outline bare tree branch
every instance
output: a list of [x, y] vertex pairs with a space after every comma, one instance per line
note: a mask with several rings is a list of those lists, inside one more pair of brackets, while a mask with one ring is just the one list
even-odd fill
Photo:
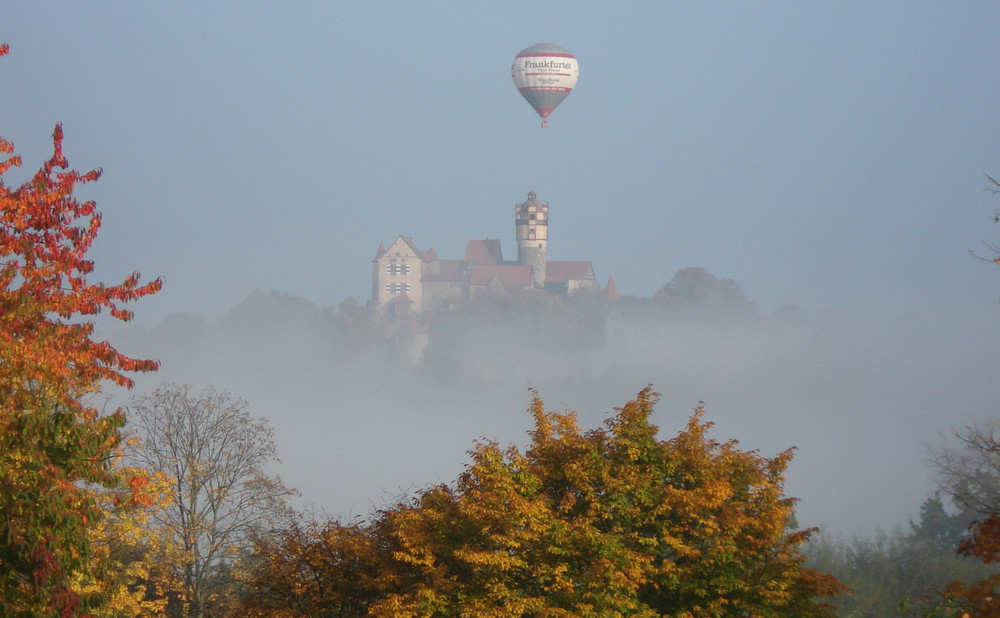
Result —
[[209, 386], [194, 394], [188, 385], [163, 383], [150, 394], [131, 399], [127, 417], [135, 437], [127, 453], [130, 464], [169, 475], [173, 480], [172, 507], [154, 515], [157, 524], [184, 549], [184, 564], [176, 565], [188, 588], [190, 616], [202, 617], [214, 596], [228, 583], [219, 575], [228, 571], [241, 551], [247, 548], [253, 530], [286, 521], [290, 511], [286, 501], [294, 493], [279, 480], [262, 472], [265, 465], [277, 461], [273, 430], [264, 419], [255, 418], [246, 410], [247, 402]]

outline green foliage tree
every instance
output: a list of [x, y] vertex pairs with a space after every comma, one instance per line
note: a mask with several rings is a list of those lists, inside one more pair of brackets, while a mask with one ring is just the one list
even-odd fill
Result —
[[736, 315], [752, 315], [756, 310], [756, 306], [747, 299], [740, 285], [731, 279], [718, 279], [702, 267], [689, 267], [678, 270], [672, 279], [653, 295], [653, 301], [676, 307], [681, 312], [715, 315], [721, 312]]
[[235, 582], [231, 571], [236, 560], [250, 545], [250, 537], [257, 528], [275, 526], [289, 515], [286, 499], [294, 493], [277, 478], [265, 474], [263, 467], [277, 459], [272, 429], [265, 420], [253, 417], [246, 409], [246, 402], [210, 386], [193, 393], [189, 386], [163, 383], [150, 394], [131, 399], [127, 415], [136, 435], [126, 448], [127, 461], [132, 465], [168, 477], [170, 507], [151, 512], [153, 523], [180, 551], [178, 563], [173, 565], [183, 582], [183, 614], [199, 618], [209, 615], [220, 615], [232, 601]]
[[[53, 153], [27, 182], [9, 187], [3, 176], [22, 163], [11, 143], [0, 138], [0, 616], [69, 616], [78, 614], [99, 600], [84, 598], [72, 586], [73, 573], [85, 572], [96, 578], [88, 529], [102, 514], [86, 484], [114, 486], [117, 480], [107, 462], [120, 437], [121, 414], [106, 416], [87, 403], [105, 379], [131, 387], [127, 372], [155, 370], [156, 362], [131, 359], [106, 342], [94, 341], [92, 316], [105, 310], [120, 321], [132, 318], [124, 304], [160, 289], [159, 279], [143, 285], [137, 272], [116, 285], [87, 282], [95, 265], [85, 257], [100, 228], [101, 219], [93, 201], [79, 202], [74, 196], [77, 185], [98, 180], [100, 169], [81, 174], [70, 169], [62, 151], [63, 131], [57, 124], [53, 136]], [[0, 57], [8, 53], [10, 46], [0, 43]]]
[[[302, 596], [288, 591], [344, 588], [345, 572], [356, 579], [364, 572], [365, 611], [372, 616], [830, 616], [833, 608], [821, 600], [844, 589], [835, 579], [803, 566], [802, 545], [814, 530], [791, 531], [794, 499], [783, 496], [783, 474], [792, 455], [790, 449], [770, 459], [709, 438], [701, 407], [674, 439], [660, 440], [650, 418], [658, 396], [648, 388], [614, 414], [604, 429], [581, 432], [574, 413], [548, 412], [536, 394], [530, 408], [536, 424], [526, 451], [482, 441], [471, 452], [472, 462], [453, 486], [436, 486], [379, 513], [372, 523], [358, 528], [331, 527], [333, 543], [321, 534], [302, 542], [298, 534], [258, 548], [259, 568], [250, 585], [254, 615], [301, 615], [294, 605]], [[310, 615], [359, 616], [343, 599], [310, 608]], [[324, 559], [309, 562], [322, 568], [288, 568], [316, 550]]]
[[911, 521], [908, 533], [899, 528], [889, 533], [879, 531], [870, 536], [855, 536], [848, 538], [832, 538], [826, 535], [816, 535], [806, 547], [810, 566], [834, 575], [851, 589], [850, 593], [837, 598], [838, 615], [855, 618], [923, 615], [946, 610], [946, 603], [941, 591], [952, 581], [974, 582], [989, 573], [977, 560], [957, 554], [960, 541], [966, 537], [969, 525], [976, 515], [966, 509], [949, 512], [939, 495], [933, 495], [923, 502], [919, 520]]

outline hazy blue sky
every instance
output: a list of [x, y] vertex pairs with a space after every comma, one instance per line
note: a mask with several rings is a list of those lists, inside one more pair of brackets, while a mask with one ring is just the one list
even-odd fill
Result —
[[[105, 175], [85, 193], [98, 201], [105, 223], [93, 255], [109, 281], [133, 269], [167, 279], [163, 293], [136, 306], [141, 323], [178, 311], [219, 315], [254, 289], [279, 289], [331, 307], [347, 296], [370, 297], [370, 261], [379, 243], [403, 234], [447, 257], [460, 257], [467, 238], [498, 237], [513, 255], [513, 207], [532, 188], [551, 205], [550, 258], [592, 260], [601, 283], [613, 274], [624, 294], [649, 296], [682, 267], [697, 266], [739, 282], [764, 312], [792, 302], [812, 313], [832, 309], [859, 315], [911, 312], [934, 318], [996, 318], [1000, 271], [967, 255], [1000, 233], [987, 219], [1000, 202], [983, 191], [983, 172], [1000, 173], [997, 2], [540, 3], [204, 3], [50, 3], [9, 3], [0, 9], [0, 39], [13, 49], [0, 63], [0, 135], [14, 141], [29, 170], [42, 161], [54, 122], [64, 122], [67, 153], [74, 168], [103, 167]], [[553, 41], [577, 55], [582, 69], [578, 85], [544, 129], [511, 84], [509, 66], [519, 49], [540, 41]]]

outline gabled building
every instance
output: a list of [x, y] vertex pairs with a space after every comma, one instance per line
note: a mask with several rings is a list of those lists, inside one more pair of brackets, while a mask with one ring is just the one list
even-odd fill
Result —
[[432, 248], [421, 252], [410, 237], [399, 236], [387, 249], [381, 242], [374, 258], [372, 297], [369, 306], [371, 310], [394, 316], [416, 313], [429, 313], [458, 306], [464, 301], [485, 290], [537, 289], [564, 295], [583, 289], [599, 289], [591, 261], [547, 261], [547, 250], [549, 205], [538, 201], [533, 190], [524, 203], [515, 204], [515, 229], [518, 252], [516, 261], [503, 260], [500, 241], [496, 239], [468, 240], [463, 259], [442, 260]]

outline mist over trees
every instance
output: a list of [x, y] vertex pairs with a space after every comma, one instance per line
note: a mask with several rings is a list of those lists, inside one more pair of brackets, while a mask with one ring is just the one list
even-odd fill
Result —
[[838, 606], [838, 615], [867, 618], [901, 615], [948, 615], [954, 606], [946, 597], [948, 586], [957, 580], [969, 584], [988, 576], [993, 570], [975, 559], [958, 553], [959, 544], [968, 536], [969, 525], [976, 519], [976, 514], [968, 510], [958, 509], [935, 494], [927, 498], [920, 508], [919, 515], [903, 526], [863, 533], [845, 534], [819, 533], [811, 538], [804, 552], [809, 556], [807, 565], [834, 576], [849, 588], [850, 592], [839, 595], [832, 601]]
[[[965, 449], [943, 451], [937, 462], [958, 512], [931, 497], [904, 458], [905, 476], [892, 476], [887, 438], [936, 418], [951, 404], [988, 411], [996, 386], [964, 380], [990, 353], [979, 341], [928, 331], [907, 315], [872, 328], [835, 314], [809, 315], [791, 305], [762, 315], [736, 282], [686, 267], [650, 298], [613, 299], [592, 290], [563, 297], [537, 291], [487, 292], [425, 321], [426, 332], [370, 314], [350, 298], [333, 311], [289, 294], [256, 292], [218, 320], [176, 314], [157, 327], [120, 332], [115, 339], [140, 354], [160, 357], [164, 376], [183, 384], [218, 382], [246, 394], [260, 412], [281, 420], [275, 431], [226, 393], [168, 384], [154, 390], [145, 379], [130, 407], [134, 440], [122, 445], [121, 415], [101, 417], [90, 407], [73, 408], [101, 375], [128, 384], [120, 370], [150, 368], [89, 339], [90, 329], [45, 320], [54, 310], [15, 289], [9, 301], [50, 334], [37, 340], [19, 330], [5, 367], [25, 367], [28, 374], [7, 374], [8, 403], [33, 407], [29, 415], [6, 411], [3, 509], [7, 522], [2, 602], [11, 615], [76, 614], [91, 606], [95, 615], [268, 615], [272, 612], [392, 615], [484, 611], [655, 615], [680, 609], [698, 615], [769, 612], [774, 615], [832, 615], [825, 599], [845, 590], [829, 573], [856, 587], [853, 596], [834, 599], [851, 615], [885, 615], [891, 608], [993, 612], [998, 521], [993, 513], [996, 439], [990, 426], [972, 426], [958, 437]], [[818, 516], [842, 517], [831, 504], [859, 510], [831, 479], [850, 482], [856, 500], [906, 478], [925, 499], [909, 531], [850, 538], [813, 535]], [[578, 427], [636, 381], [667, 386], [660, 423], [678, 436], [662, 442], [652, 421], [657, 397], [646, 388], [597, 431]], [[533, 398], [535, 428], [524, 451], [516, 414], [528, 388], [544, 389], [561, 402], [587, 401], [585, 413], [553, 413]], [[284, 452], [308, 508], [334, 514], [297, 524], [283, 518], [289, 490], [266, 470]], [[120, 288], [95, 287], [82, 302], [108, 305], [159, 289], [133, 276]], [[300, 576], [304, 560], [331, 583], [312, 610], [300, 604], [314, 600]], [[716, 420], [702, 422], [701, 392], [723, 402]], [[711, 421], [723, 435], [739, 436], [749, 447], [704, 437]], [[797, 446], [808, 464], [796, 476], [788, 446]], [[969, 518], [963, 506], [981, 515], [969, 535], [959, 531]], [[12, 262], [32, 284], [30, 256]], [[66, 356], [48, 355], [68, 340]], [[380, 492], [388, 505], [371, 509]]]
[[[562, 297], [528, 291], [479, 296], [456, 310], [430, 318], [421, 360], [409, 361], [398, 332], [368, 316], [361, 303], [349, 298], [332, 309], [280, 292], [254, 292], [228, 313], [215, 319], [179, 314], [152, 328], [119, 331], [115, 341], [162, 361], [158, 377], [139, 383], [148, 392], [162, 379], [179, 383], [223, 385], [247, 399], [259, 414], [276, 420], [276, 440], [289, 484], [301, 490], [304, 501], [336, 513], [364, 512], [383, 495], [455, 475], [471, 440], [484, 436], [514, 443], [522, 439], [517, 415], [529, 386], [547, 394], [547, 399], [578, 410], [585, 422], [600, 423], [602, 413], [650, 382], [663, 394], [660, 426], [671, 427], [702, 399], [715, 411], [718, 429], [753, 448], [775, 451], [794, 445], [801, 453], [789, 471], [789, 491], [803, 500], [798, 510], [804, 524], [845, 531], [902, 525], [915, 514], [933, 486], [922, 445], [947, 428], [952, 410], [987, 413], [1000, 392], [980, 369], [991, 363], [995, 353], [976, 329], [944, 331], [912, 314], [863, 319], [830, 311], [813, 314], [788, 304], [769, 313], [757, 309], [738, 284], [692, 268], [664, 277], [665, 286], [648, 297], [624, 297], [614, 303], [599, 292]], [[315, 452], [330, 469], [361, 469], [360, 473], [319, 483], [307, 472], [315, 462]], [[706, 299], [725, 309], [713, 313], [687, 309]], [[872, 494], [893, 499], [870, 501]]]
[[674, 306], [685, 311], [689, 316], [716, 317], [718, 313], [740, 314], [751, 315], [756, 313], [757, 307], [747, 299], [741, 287], [731, 279], [718, 279], [702, 267], [688, 267], [678, 271], [671, 280], [653, 295], [653, 301]]
[[[794, 445], [799, 455], [787, 464], [782, 489], [799, 500], [794, 511], [798, 525], [822, 527], [795, 556], [809, 555], [804, 567], [835, 576], [854, 591], [834, 598], [839, 615], [868, 616], [950, 612], [989, 605], [992, 520], [981, 520], [961, 502], [933, 495], [935, 469], [927, 464], [924, 444], [951, 424], [953, 410], [989, 415], [999, 390], [981, 371], [995, 356], [989, 341], [974, 331], [941, 331], [910, 313], [865, 320], [831, 311], [812, 314], [790, 303], [763, 313], [736, 282], [693, 267], [681, 269], [649, 297], [612, 298], [593, 290], [562, 297], [531, 290], [487, 290], [455, 308], [423, 319], [423, 330], [370, 313], [354, 298], [329, 309], [281, 292], [255, 292], [217, 320], [179, 314], [152, 328], [119, 332], [118, 341], [162, 360], [161, 378], [196, 384], [211, 381], [237, 390], [261, 413], [280, 420], [275, 437], [290, 484], [303, 491], [302, 505], [321, 516], [256, 535], [256, 562], [247, 563], [250, 607], [261, 615], [284, 608], [310, 614], [308, 602], [356, 616], [374, 607], [415, 608], [414, 588], [394, 588], [401, 581], [424, 581], [420, 598], [453, 605], [457, 591], [438, 588], [437, 580], [484, 568], [456, 546], [445, 551], [429, 529], [409, 530], [407, 538], [422, 538], [421, 556], [439, 566], [434, 577], [420, 570], [415, 559], [403, 568], [378, 549], [400, 543], [399, 519], [428, 517], [442, 523], [463, 510], [463, 484], [488, 450], [506, 442], [520, 457], [523, 427], [517, 416], [531, 387], [592, 425], [636, 387], [653, 382], [664, 393], [656, 417], [667, 431], [683, 431], [682, 421], [699, 400], [708, 399], [715, 433], [739, 438], [748, 452], [780, 452]], [[498, 590], [523, 589], [525, 583], [491, 562]], [[987, 478], [980, 467], [962, 468], [965, 480]], [[350, 473], [315, 478], [315, 466]], [[471, 468], [463, 468], [471, 440], [483, 440], [473, 451]], [[462, 598], [471, 603], [496, 601], [487, 593], [476, 602], [463, 587]], [[312, 584], [296, 580], [303, 569], [315, 571]], [[454, 534], [479, 525], [467, 517]], [[425, 336], [415, 357], [411, 351], [419, 336]], [[292, 594], [320, 583], [315, 592]]]

